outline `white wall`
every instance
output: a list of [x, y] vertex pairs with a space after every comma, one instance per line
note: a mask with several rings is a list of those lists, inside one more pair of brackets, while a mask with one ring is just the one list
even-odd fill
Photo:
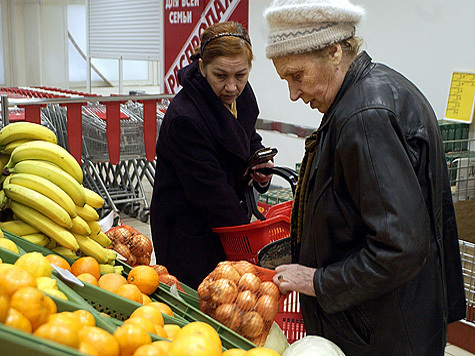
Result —
[[[400, 0], [396, 1], [382, 0], [350, 0], [365, 7], [367, 13], [357, 29], [357, 35], [365, 40], [365, 48], [375, 61], [382, 62], [399, 71], [416, 84], [429, 99], [439, 119], [443, 119], [452, 72], [458, 70], [475, 72], [475, 46], [473, 42], [475, 35], [475, 0]], [[322, 116], [318, 111], [312, 110], [302, 102], [292, 103], [289, 98], [286, 83], [278, 78], [271, 61], [265, 58], [265, 45], [267, 33], [267, 26], [262, 14], [264, 9], [271, 4], [272, 0], [249, 0], [250, 13], [249, 30], [256, 58], [250, 78], [260, 106], [262, 118], [290, 122], [307, 126], [318, 127]], [[277, 164], [292, 166], [303, 156], [303, 140], [262, 132], [267, 145], [276, 146], [280, 151], [276, 159]]]

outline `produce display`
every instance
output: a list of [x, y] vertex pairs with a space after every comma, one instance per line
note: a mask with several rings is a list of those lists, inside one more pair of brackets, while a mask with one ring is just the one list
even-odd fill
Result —
[[101, 265], [104, 271], [114, 272], [116, 254], [108, 248], [112, 242], [101, 229], [98, 222], [99, 216], [95, 209], [104, 206], [104, 201], [101, 196], [82, 185], [83, 175], [81, 167], [74, 157], [67, 151], [57, 144], [54, 132], [41, 125], [25, 122], [18, 122], [7, 125], [0, 130], [0, 167], [2, 171], [0, 197], [0, 208], [2, 215], [1, 228], [70, 259], [74, 260], [82, 256], [91, 256]]
[[197, 291], [200, 299], [200, 306], [202, 311], [259, 346], [264, 345], [275, 317], [279, 309], [279, 303], [284, 299], [278, 288], [272, 281], [275, 271], [262, 268], [243, 260], [244, 261], [226, 261], [219, 263], [215, 269], [207, 276], [199, 286]]

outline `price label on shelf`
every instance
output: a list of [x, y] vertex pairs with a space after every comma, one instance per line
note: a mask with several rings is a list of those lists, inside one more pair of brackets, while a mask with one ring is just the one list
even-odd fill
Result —
[[459, 72], [453, 72], [446, 111], [446, 119], [456, 121], [467, 123], [471, 123], [473, 118], [475, 98], [475, 73]]

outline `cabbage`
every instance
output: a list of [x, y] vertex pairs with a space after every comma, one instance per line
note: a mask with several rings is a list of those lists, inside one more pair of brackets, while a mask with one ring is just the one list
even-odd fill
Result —
[[279, 325], [274, 321], [271, 327], [265, 343], [264, 347], [271, 349], [277, 352], [282, 355], [285, 350], [290, 346], [285, 335]]
[[341, 349], [335, 344], [329, 340], [319, 336], [309, 335], [295, 342], [287, 348], [283, 355], [284, 356], [316, 356], [314, 355], [323, 356], [345, 356]]

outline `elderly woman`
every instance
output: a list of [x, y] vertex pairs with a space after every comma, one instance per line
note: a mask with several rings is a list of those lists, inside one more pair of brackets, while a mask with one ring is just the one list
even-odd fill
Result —
[[446, 341], [447, 324], [465, 316], [465, 301], [456, 226], [446, 163], [436, 117], [427, 99], [407, 78], [384, 65], [375, 63], [366, 52], [359, 52], [359, 40], [354, 37], [356, 26], [365, 10], [344, 0], [275, 0], [264, 13], [270, 29], [266, 51], [280, 77], [287, 82], [291, 100], [301, 100], [324, 114], [319, 129], [307, 138], [291, 219], [292, 264], [277, 266], [274, 280], [282, 292], [295, 291], [300, 292], [300, 303], [307, 333], [322, 336], [336, 343], [347, 356], [425, 356], [443, 355]]
[[[263, 146], [255, 127], [259, 111], [254, 94], [248, 82], [253, 56], [250, 39], [244, 27], [233, 21], [209, 26], [201, 35], [201, 43], [192, 58], [193, 62], [177, 73], [182, 88], [172, 101], [164, 117], [156, 147], [157, 161], [151, 207], [151, 229], [157, 263], [166, 266], [170, 274], [174, 275], [182, 282], [195, 289], [219, 262], [226, 259], [219, 237], [211, 231], [213, 227], [237, 225], [250, 223], [246, 207], [242, 202], [248, 181], [239, 181], [239, 175], [246, 166], [250, 157]], [[251, 174], [257, 189], [263, 191], [267, 190], [271, 176], [256, 172]], [[270, 167], [274, 164], [270, 160], [253, 168]]]

